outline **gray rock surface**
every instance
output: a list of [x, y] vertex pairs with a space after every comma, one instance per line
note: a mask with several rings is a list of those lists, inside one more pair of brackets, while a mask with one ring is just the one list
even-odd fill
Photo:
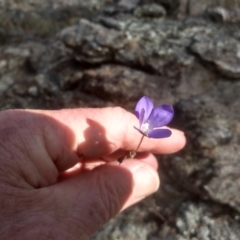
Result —
[[[161, 188], [154, 196], [117, 216], [92, 237], [92, 239], [171, 240], [199, 240], [240, 239], [239, 223], [240, 219], [240, 99], [240, 33], [238, 25], [237, 9], [231, 10], [232, 5], [237, 7], [238, 1], [200, 1], [204, 10], [195, 13], [196, 5], [191, 1], [151, 0], [79, 1], [20, 1], [0, 1], [0, 15], [5, 22], [0, 24], [0, 110], [14, 108], [30, 108], [53, 109], [80, 107], [99, 107], [119, 105], [132, 112], [137, 100], [144, 94], [153, 99], [156, 104], [165, 103], [173, 104], [176, 112], [172, 126], [185, 131], [188, 142], [186, 147], [181, 152], [166, 156], [159, 156], [159, 172], [161, 179]], [[217, 13], [220, 18], [210, 17]], [[39, 18], [44, 13], [45, 18]]]

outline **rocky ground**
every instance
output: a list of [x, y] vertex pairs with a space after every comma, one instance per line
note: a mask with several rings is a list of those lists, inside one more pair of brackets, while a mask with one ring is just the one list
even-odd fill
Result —
[[173, 104], [177, 114], [171, 125], [185, 131], [188, 141], [186, 148], [177, 154], [159, 157], [161, 188], [154, 196], [122, 213], [111, 221], [94, 236], [92, 240], [105, 239], [112, 240], [121, 239], [138, 240], [236, 240], [240, 239], [240, 80], [240, 5], [238, 0], [227, 1], [221, 0], [210, 1], [176, 0], [53, 0], [49, 1], [39, 0], [0, 0], [0, 109], [20, 108], [56, 109], [78, 107], [100, 107], [118, 105], [132, 111], [139, 97], [146, 95], [154, 100], [155, 104], [166, 103]]

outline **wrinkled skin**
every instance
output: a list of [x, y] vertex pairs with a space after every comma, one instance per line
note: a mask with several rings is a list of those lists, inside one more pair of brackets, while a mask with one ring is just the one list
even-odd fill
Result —
[[155, 158], [150, 152], [158, 154], [165, 154], [177, 151], [185, 145], [185, 139], [183, 133], [177, 130], [171, 129], [172, 133], [171, 137], [159, 140], [153, 140], [145, 138], [139, 150], [141, 153], [131, 160], [126, 159], [120, 166], [117, 159], [136, 147], [141, 137], [140, 133], [132, 127], [138, 124], [136, 117], [120, 108], [62, 110], [55, 111], [13, 110], [0, 112], [0, 193], [1, 197], [0, 204], [0, 234], [2, 239], [87, 239], [100, 227], [119, 212], [142, 199], [157, 190], [159, 186], [159, 178], [157, 172], [157, 162]]

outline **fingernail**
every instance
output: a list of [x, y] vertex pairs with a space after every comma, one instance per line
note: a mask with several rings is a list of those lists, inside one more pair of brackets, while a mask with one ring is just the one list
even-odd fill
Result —
[[160, 184], [159, 177], [156, 171], [146, 164], [142, 164], [138, 166], [136, 166], [136, 167], [133, 171], [134, 186], [133, 195], [135, 199], [137, 199], [145, 197], [153, 193], [158, 189]]

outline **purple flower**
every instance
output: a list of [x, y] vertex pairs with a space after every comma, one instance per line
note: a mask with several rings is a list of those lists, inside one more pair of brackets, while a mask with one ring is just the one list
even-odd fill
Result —
[[169, 129], [165, 129], [159, 128], [165, 126], [173, 119], [174, 113], [173, 106], [164, 104], [157, 107], [154, 107], [153, 103], [148, 97], [144, 96], [138, 102], [135, 109], [135, 114], [136, 116], [139, 120], [139, 128], [134, 127], [141, 133], [146, 136], [150, 138], [162, 138], [169, 137], [172, 133]]

